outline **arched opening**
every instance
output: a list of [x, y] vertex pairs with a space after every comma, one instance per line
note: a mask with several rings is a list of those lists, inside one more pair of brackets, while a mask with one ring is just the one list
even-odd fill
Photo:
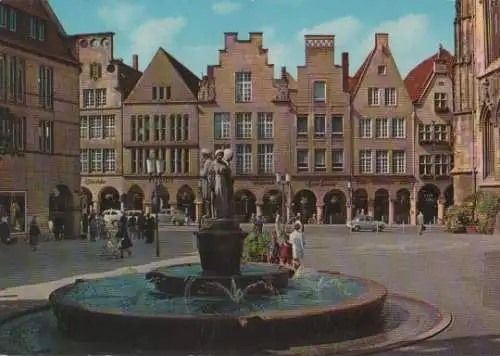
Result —
[[49, 199], [49, 218], [53, 223], [56, 238], [71, 238], [75, 236], [73, 217], [74, 210], [73, 201], [73, 195], [69, 188], [65, 185], [58, 185], [50, 192]]
[[447, 208], [453, 205], [454, 203], [454, 194], [453, 185], [449, 185], [445, 190], [444, 192], [445, 204], [445, 208]]
[[387, 223], [389, 218], [389, 192], [385, 189], [379, 189], [375, 192], [374, 201], [374, 217], [376, 220], [383, 221]]
[[286, 211], [282, 213], [283, 207], [283, 201], [282, 192], [277, 189], [273, 189], [266, 192], [263, 197], [262, 214], [265, 221], [274, 222], [276, 217], [276, 214], [279, 213], [281, 217], [286, 216]]
[[342, 191], [338, 190], [332, 190], [325, 195], [324, 200], [324, 217], [318, 217], [323, 219], [324, 224], [345, 224], [347, 216], [346, 203], [346, 196]]
[[419, 190], [418, 195], [417, 208], [418, 212], [422, 212], [424, 219], [424, 224], [433, 224], [437, 220], [438, 210], [438, 199], [440, 195], [440, 191], [435, 185], [431, 184], [426, 184]]
[[411, 197], [410, 193], [408, 189], [401, 189], [396, 192], [395, 211], [395, 224], [410, 224]]
[[241, 221], [245, 221], [246, 222], [250, 221], [252, 214], [256, 214], [256, 198], [254, 194], [248, 190], [244, 189], [245, 190], [239, 190], [235, 193], [234, 198], [234, 214], [240, 217]]
[[312, 191], [304, 189], [296, 193], [293, 202], [294, 212], [295, 214], [300, 213], [303, 221], [306, 222], [311, 219], [316, 213], [316, 204], [317, 200], [315, 195]]
[[483, 144], [483, 164], [484, 178], [492, 176], [494, 173], [494, 165], [495, 147], [494, 130], [494, 126], [491, 119], [491, 111], [487, 110], [484, 114], [482, 122], [483, 126], [482, 128]]
[[195, 204], [196, 196], [192, 188], [188, 185], [184, 185], [177, 191], [177, 208], [185, 213], [189, 217], [189, 221], [194, 221], [196, 212], [195, 209]]
[[86, 213], [87, 215], [91, 213], [93, 202], [93, 196], [91, 192], [88, 188], [84, 187], [80, 187], [80, 195], [81, 209], [82, 213]]
[[138, 185], [134, 184], [129, 189], [126, 194], [125, 203], [125, 209], [128, 210], [136, 210], [143, 211], [144, 205], [144, 193], [143, 191]]
[[367, 215], [368, 213], [368, 195], [366, 190], [362, 188], [355, 190], [353, 194], [353, 199], [352, 203], [353, 207], [353, 213], [352, 211], [353, 217], [354, 217], [358, 215]]
[[119, 210], [120, 208], [119, 192], [114, 188], [112, 187], [105, 187], [100, 191], [99, 198], [99, 212], [101, 213], [106, 210], [110, 209], [114, 209]]

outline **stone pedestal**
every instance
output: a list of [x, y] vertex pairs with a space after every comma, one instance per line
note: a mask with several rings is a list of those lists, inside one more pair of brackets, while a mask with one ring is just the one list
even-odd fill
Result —
[[232, 219], [217, 219], [219, 220], [208, 221], [203, 225], [197, 235], [198, 249], [204, 276], [234, 276], [240, 274], [240, 266], [244, 240], [246, 236], [245, 232], [241, 230], [237, 221]]

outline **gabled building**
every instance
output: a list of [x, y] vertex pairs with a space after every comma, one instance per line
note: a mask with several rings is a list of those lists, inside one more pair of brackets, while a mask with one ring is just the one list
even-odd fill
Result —
[[79, 151], [78, 128], [79, 124], [78, 105], [78, 81], [80, 67], [69, 38], [47, 1], [41, 0], [26, 1], [4, 0], [0, 2], [0, 127], [2, 157], [0, 157], [0, 219], [9, 222], [11, 234], [16, 235], [25, 234], [29, 222], [28, 217], [37, 215], [41, 230], [46, 231], [48, 218], [64, 226], [64, 236], [73, 238], [78, 233], [80, 217], [79, 197], [80, 175], [78, 161]]
[[101, 212], [107, 209], [119, 209], [124, 201], [123, 160], [123, 139], [122, 135], [123, 113], [123, 102], [130, 92], [141, 75], [138, 66], [138, 56], [133, 56], [131, 66], [124, 63], [123, 59], [114, 57], [114, 32], [78, 34], [72, 37], [76, 55], [81, 63], [79, 104], [80, 116], [80, 162], [82, 198], [84, 202], [84, 211], [88, 213], [92, 210]]
[[200, 148], [206, 148], [212, 151], [222, 148], [232, 148], [235, 154], [234, 167], [235, 190], [237, 214], [249, 218], [252, 213], [263, 214], [268, 220], [273, 218], [274, 212], [281, 212], [284, 216], [290, 209], [289, 199], [283, 194], [282, 187], [276, 183], [275, 173], [292, 173], [294, 169], [293, 159], [295, 146], [292, 140], [294, 115], [290, 98], [294, 81], [284, 68], [280, 79], [274, 78], [274, 66], [268, 62], [268, 51], [263, 44], [263, 33], [252, 32], [247, 40], [239, 38], [237, 33], [224, 33], [224, 48], [219, 51], [219, 64], [208, 66], [207, 73], [201, 83], [198, 97], [199, 101], [199, 112]]
[[415, 145], [415, 171], [416, 185], [420, 188], [417, 194], [416, 211], [422, 211], [426, 222], [435, 223], [443, 223], [445, 208], [453, 203], [453, 189], [451, 173], [453, 167], [452, 138], [452, 91], [453, 87], [452, 78], [452, 70], [453, 56], [446, 50], [441, 45], [436, 53], [422, 61], [409, 72], [405, 79], [405, 85], [414, 105], [414, 117], [416, 130]]
[[161, 47], [160, 47], [123, 103], [123, 145], [124, 149], [123, 162], [123, 191], [126, 197], [125, 208], [142, 210], [144, 205], [150, 205], [154, 186], [149, 182], [146, 162], [147, 158], [158, 158], [164, 160], [166, 164], [164, 176], [166, 180], [163, 185], [162, 202], [164, 209], [169, 206], [179, 208], [188, 213], [191, 218], [195, 218], [195, 205], [198, 183], [199, 161], [198, 143], [199, 139], [197, 96], [199, 85], [199, 78]]
[[353, 127], [352, 148], [352, 174], [350, 178], [352, 194], [352, 215], [359, 213], [367, 213], [378, 219], [386, 220], [390, 223], [415, 222], [409, 217], [414, 215], [414, 165], [415, 133], [414, 128], [413, 103], [408, 93], [390, 48], [389, 35], [385, 33], [375, 33], [374, 46], [351, 80], [351, 93], [352, 97], [351, 118]]

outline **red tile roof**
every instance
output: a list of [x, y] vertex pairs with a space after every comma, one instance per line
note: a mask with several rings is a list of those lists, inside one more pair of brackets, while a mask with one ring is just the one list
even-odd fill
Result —
[[452, 71], [453, 55], [445, 49], [440, 46], [438, 52], [422, 61], [409, 72], [404, 80], [405, 86], [409, 95], [414, 103], [420, 100], [429, 82], [433, 76], [434, 62], [437, 60], [443, 60], [447, 66], [449, 76], [452, 77]]

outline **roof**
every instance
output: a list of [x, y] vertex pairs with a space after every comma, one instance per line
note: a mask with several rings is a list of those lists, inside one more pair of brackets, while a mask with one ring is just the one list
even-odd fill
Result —
[[451, 77], [452, 73], [452, 69], [453, 55], [441, 46], [440, 46], [437, 52], [431, 56], [425, 59], [416, 66], [409, 72], [404, 80], [404, 84], [411, 99], [415, 102], [420, 100], [427, 86], [432, 79], [434, 74], [434, 63], [440, 60], [444, 62], [447, 66], [449, 76]]
[[197, 97], [197, 91], [198, 93], [200, 79], [190, 70], [181, 63], [174, 57], [164, 49], [160, 46], [159, 51], [162, 51], [167, 57], [172, 64], [174, 68], [179, 74], [190, 90], [195, 97]]
[[124, 98], [128, 97], [128, 96], [133, 89], [143, 73], [126, 64], [118, 60], [119, 72], [119, 86]]
[[349, 90], [354, 96], [359, 88], [359, 85], [361, 82], [365, 72], [369, 65], [375, 53], [376, 49], [375, 48], [370, 51], [370, 52], [366, 58], [353, 77], [349, 79]]

